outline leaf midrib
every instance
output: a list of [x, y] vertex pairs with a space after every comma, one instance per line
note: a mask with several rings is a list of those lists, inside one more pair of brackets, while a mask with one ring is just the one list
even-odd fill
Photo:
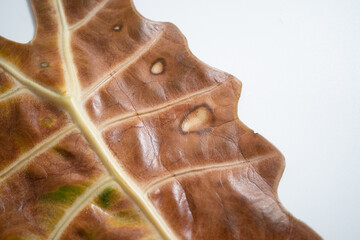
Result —
[[22, 84], [35, 94], [62, 107], [70, 116], [73, 122], [79, 129], [110, 174], [113, 178], [142, 211], [147, 218], [155, 227], [164, 239], [178, 239], [157, 212], [148, 199], [127, 173], [121, 169], [119, 164], [111, 152], [102, 138], [100, 133], [90, 119], [83, 107], [80, 100], [80, 91], [79, 82], [74, 65], [70, 48], [69, 33], [61, 1], [56, 0], [56, 9], [60, 27], [58, 44], [61, 54], [62, 61], [66, 78], [67, 91], [61, 94], [50, 88], [43, 86], [27, 76], [12, 64], [1, 58], [0, 59], [0, 65]]
[[79, 82], [74, 65], [70, 49], [69, 40], [69, 33], [62, 4], [60, 0], [56, 0], [56, 4], [57, 12], [62, 26], [61, 30], [62, 34], [58, 35], [63, 38], [59, 40], [64, 44], [60, 44], [62, 55], [62, 60], [64, 64], [67, 82], [71, 87], [70, 97], [66, 98], [67, 102], [66, 107], [72, 119], [88, 141], [90, 145], [110, 174], [134, 202], [135, 202], [145, 215], [153, 224], [165, 239], [175, 239], [174, 235], [166, 224], [157, 213], [155, 209], [132, 180], [128, 174], [123, 171], [103, 140], [100, 134], [79, 102], [80, 93]]

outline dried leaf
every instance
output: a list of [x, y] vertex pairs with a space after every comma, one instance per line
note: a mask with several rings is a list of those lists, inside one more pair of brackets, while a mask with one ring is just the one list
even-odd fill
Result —
[[0, 37], [0, 239], [241, 239], [321, 239], [316, 233], [286, 212], [279, 202], [276, 191], [284, 166], [284, 160], [280, 152], [260, 135], [255, 133], [237, 119], [237, 102], [240, 95], [241, 83], [232, 76], [209, 67], [194, 57], [189, 50], [185, 39], [174, 25], [147, 20], [138, 14], [130, 0], [31, 0], [37, 25], [35, 38], [29, 44], [20, 44]]

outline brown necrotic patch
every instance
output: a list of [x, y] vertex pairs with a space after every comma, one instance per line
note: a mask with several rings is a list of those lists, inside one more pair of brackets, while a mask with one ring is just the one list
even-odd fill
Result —
[[184, 117], [181, 121], [179, 127], [179, 129], [182, 134], [199, 133], [203, 133], [209, 131], [214, 120], [214, 114], [211, 108], [206, 104], [203, 104], [196, 107], [187, 114]]
[[155, 75], [159, 75], [165, 72], [166, 63], [165, 59], [161, 58], [160, 58], [156, 60], [151, 66], [150, 70], [151, 74]]

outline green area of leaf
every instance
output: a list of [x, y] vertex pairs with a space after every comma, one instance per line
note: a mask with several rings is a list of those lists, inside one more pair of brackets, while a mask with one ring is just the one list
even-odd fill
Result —
[[122, 211], [116, 214], [116, 217], [123, 223], [131, 224], [140, 223], [142, 220], [140, 214], [135, 210], [131, 210], [127, 211]]
[[104, 208], [108, 208], [110, 205], [112, 201], [112, 199], [114, 195], [116, 190], [114, 188], [110, 187], [109, 187], [105, 189], [104, 190], [99, 196], [96, 201], [96, 202], [100, 207]]
[[69, 204], [73, 203], [78, 196], [84, 191], [84, 187], [78, 186], [61, 186], [63, 187], [59, 187], [56, 191], [43, 195], [40, 199], [40, 201], [45, 202], [51, 202], [58, 203]]

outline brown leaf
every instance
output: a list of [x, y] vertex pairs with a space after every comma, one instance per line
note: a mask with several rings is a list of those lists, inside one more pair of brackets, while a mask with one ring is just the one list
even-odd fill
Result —
[[183, 36], [173, 24], [149, 21], [138, 14], [130, 0], [31, 0], [37, 25], [35, 38], [27, 44], [19, 44], [0, 37], [0, 239], [273, 239], [321, 239], [314, 231], [288, 213], [280, 204], [276, 191], [284, 166], [283, 155], [260, 135], [255, 133], [239, 121], [237, 115], [237, 104], [242, 84], [232, 76], [207, 66], [192, 55]]

